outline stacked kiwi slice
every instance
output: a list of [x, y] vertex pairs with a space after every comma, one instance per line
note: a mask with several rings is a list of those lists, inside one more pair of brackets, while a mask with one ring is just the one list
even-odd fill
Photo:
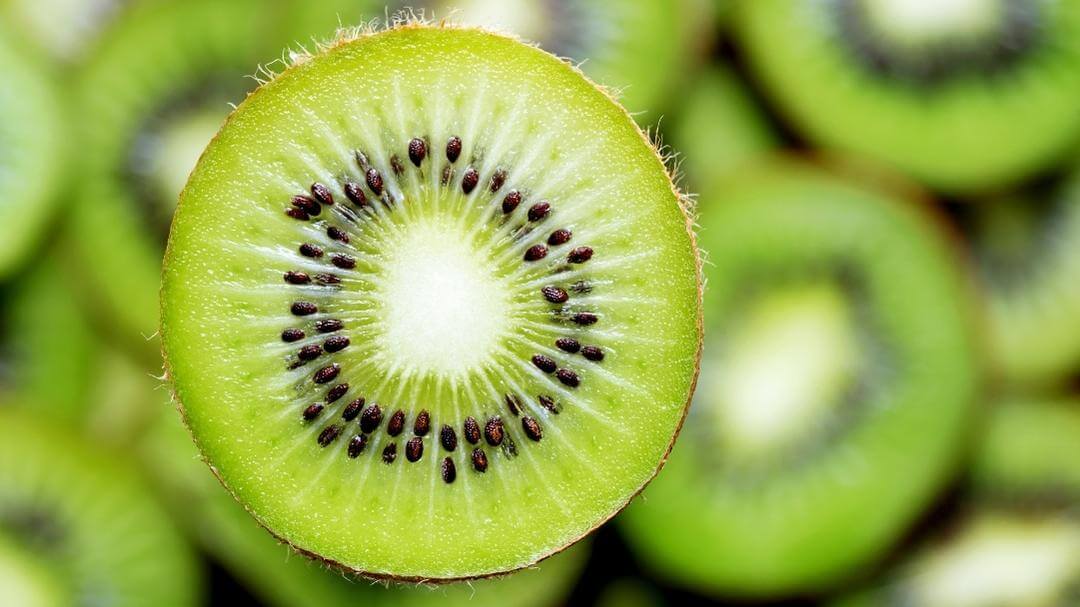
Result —
[[752, 68], [780, 111], [810, 140], [826, 148], [856, 153], [891, 164], [937, 189], [953, 193], [984, 191], [1011, 185], [1041, 172], [1065, 155], [1080, 137], [1080, 112], [1075, 111], [1080, 92], [1080, 3], [1069, 0], [757, 0], [738, 4], [736, 31]]
[[350, 31], [318, 53], [301, 57], [242, 102], [201, 157], [184, 190], [172, 224], [162, 280], [162, 335], [168, 373], [189, 428], [215, 474], [264, 527], [296, 548], [349, 571], [396, 579], [443, 580], [479, 577], [523, 568], [563, 549], [615, 514], [657, 473], [682, 422], [697, 372], [701, 338], [699, 260], [685, 205], [657, 152], [625, 111], [569, 64], [537, 48], [483, 30], [414, 23], [379, 32]]
[[877, 557], [903, 535], [955, 470], [971, 420], [978, 383], [978, 366], [968, 289], [941, 228], [917, 206], [795, 161], [774, 161], [724, 180], [723, 188], [702, 195], [701, 238], [709, 257], [706, 299], [707, 336], [701, 378], [687, 427], [664, 473], [622, 518], [626, 535], [646, 565], [676, 583], [707, 593], [768, 597], [822, 592]]

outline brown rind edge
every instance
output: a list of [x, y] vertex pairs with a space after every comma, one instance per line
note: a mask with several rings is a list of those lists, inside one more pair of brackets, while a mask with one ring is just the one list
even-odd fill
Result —
[[[653, 472], [625, 501], [579, 536], [535, 559], [512, 568], [467, 576], [441, 578], [437, 577], [405, 576], [359, 570], [295, 545], [269, 527], [235, 494], [205, 455], [203, 448], [192, 431], [182, 402], [176, 391], [165, 346], [164, 303], [164, 277], [173, 246], [173, 236], [171, 231], [166, 245], [162, 267], [162, 285], [159, 291], [159, 328], [164, 375], [174, 404], [184, 425], [200, 453], [200, 458], [227, 492], [262, 527], [281, 543], [297, 553], [347, 574], [378, 581], [433, 585], [503, 577], [537, 565], [542, 561], [569, 548], [612, 519], [643, 491], [665, 465], [684, 424], [698, 382], [704, 335], [703, 295], [704, 289], [701, 253], [697, 244], [693, 200], [676, 185], [677, 176], [667, 165], [674, 155], [668, 154], [641, 129], [611, 90], [594, 82], [569, 60], [552, 55], [533, 44], [525, 43], [536, 51], [556, 58], [603, 94], [618, 107], [653, 152], [657, 162], [667, 176], [673, 194], [685, 219], [685, 225], [695, 259], [695, 277], [697, 285], [696, 327], [697, 337], [693, 375], [681, 415], [666, 449]], [[317, 45], [319, 55], [367, 38], [401, 30], [430, 28], [478, 31], [524, 43], [520, 39], [507, 33], [442, 21], [430, 23], [410, 13], [395, 16], [384, 27], [372, 25], [339, 29], [334, 39], [327, 43]], [[229, 124], [237, 112], [268, 83], [315, 56], [305, 51], [293, 54], [282, 71], [275, 72], [265, 67], [260, 68], [259, 86], [237, 105], [222, 127]], [[212, 141], [221, 136], [219, 131]]]

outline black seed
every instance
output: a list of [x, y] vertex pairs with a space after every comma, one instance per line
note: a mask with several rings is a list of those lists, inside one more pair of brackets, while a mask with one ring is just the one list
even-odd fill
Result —
[[334, 200], [332, 194], [326, 186], [318, 182], [314, 182], [311, 186], [310, 190], [313, 197], [320, 203], [326, 205], [334, 205]]
[[287, 271], [284, 275], [284, 279], [286, 283], [298, 285], [310, 283], [311, 279], [309, 275], [303, 272], [293, 271]]
[[425, 410], [421, 410], [414, 423], [414, 434], [418, 436], [424, 436], [430, 431], [430, 414]]
[[383, 186], [383, 179], [379, 172], [373, 168], [369, 168], [365, 174], [365, 180], [370, 189], [377, 195], [381, 194]]
[[330, 226], [327, 230], [327, 234], [331, 239], [339, 241], [347, 244], [350, 240], [349, 235], [345, 232], [339, 228], [335, 226]]
[[344, 336], [333, 336], [324, 341], [323, 347], [326, 351], [331, 353], [340, 351], [349, 346], [351, 342], [349, 338]]
[[322, 333], [331, 333], [342, 329], [344, 325], [342, 320], [336, 319], [325, 319], [314, 322], [314, 325], [317, 332]]
[[291, 203], [294, 207], [304, 211], [306, 213], [311, 216], [318, 216], [321, 212], [321, 205], [314, 199], [310, 197], [302, 195], [298, 195], [291, 198]]
[[309, 421], [314, 419], [324, 410], [324, 405], [320, 403], [313, 403], [304, 409], [302, 415], [304, 420], [308, 420]]
[[448, 484], [453, 483], [456, 478], [456, 468], [452, 458], [446, 457], [443, 461], [441, 467], [441, 475], [444, 482]]
[[334, 386], [328, 390], [325, 400], [328, 404], [336, 401], [343, 397], [347, 392], [349, 388], [349, 384], [345, 383], [341, 383]]
[[564, 303], [569, 300], [569, 295], [564, 289], [554, 286], [546, 286], [541, 289], [541, 291], [544, 297], [548, 302], [559, 304]]
[[299, 248], [299, 252], [304, 256], [314, 258], [322, 257], [324, 253], [323, 249], [312, 243], [302, 243]]
[[331, 262], [337, 267], [344, 269], [354, 269], [357, 263], [355, 258], [348, 255], [335, 253], [331, 257]]
[[463, 433], [467, 441], [471, 444], [476, 444], [480, 441], [481, 435], [479, 426], [475, 418], [470, 416], [465, 419], [463, 427]]
[[421, 459], [423, 452], [423, 440], [419, 437], [415, 437], [407, 441], [405, 449], [406, 457], [409, 462], [416, 462]]
[[367, 198], [360, 185], [354, 182], [346, 182], [343, 187], [343, 189], [347, 197], [351, 201], [358, 206], [364, 207], [368, 204]]
[[540, 354], [536, 354], [531, 359], [533, 364], [539, 369], [545, 373], [551, 373], [555, 371], [557, 367], [556, 362], [548, 357]]
[[547, 256], [547, 249], [543, 244], [538, 244], [527, 249], [524, 255], [524, 260], [530, 262], [542, 259]]
[[554, 246], [562, 245], [571, 240], [572, 236], [572, 231], [565, 229], [557, 229], [550, 234], [547, 241], [549, 245]]
[[522, 194], [517, 190], [511, 190], [504, 198], [502, 204], [502, 212], [505, 214], [509, 214], [513, 212], [522, 201]]
[[475, 470], [482, 473], [485, 472], [488, 466], [488, 461], [485, 452], [479, 448], [475, 448], [472, 453], [471, 458]]
[[329, 382], [336, 378], [340, 372], [340, 367], [337, 363], [333, 363], [318, 370], [313, 376], [314, 383], [319, 384], [324, 384]]
[[592, 286], [588, 282], [584, 281], [579, 281], [571, 285], [571, 290], [577, 293], [588, 293], [592, 291]]
[[567, 258], [569, 262], [579, 264], [588, 261], [593, 256], [593, 250], [589, 247], [579, 247], [574, 249], [568, 254]]
[[471, 193], [475, 188], [479, 180], [479, 174], [476, 169], [472, 167], [468, 167], [465, 171], [462, 180], [462, 189], [465, 194]]
[[310, 220], [309, 214], [303, 210], [298, 208], [287, 208], [284, 213], [288, 216], [298, 220], [305, 221]]
[[361, 454], [366, 446], [368, 440], [366, 435], [361, 434], [353, 436], [348, 446], [347, 453], [350, 458], [356, 458]]
[[332, 424], [322, 430], [317, 439], [320, 446], [326, 447], [330, 444], [340, 435], [342, 428], [340, 425]]
[[543, 220], [550, 212], [550, 204], [546, 201], [541, 201], [531, 206], [528, 211], [528, 218], [530, 221], [537, 222]]
[[401, 410], [397, 410], [391, 417], [388, 423], [387, 431], [390, 436], [397, 436], [403, 431], [405, 420], [405, 413]]
[[331, 285], [338, 284], [341, 282], [340, 278], [335, 275], [326, 273], [315, 274], [315, 279], [319, 284], [326, 285]]
[[595, 314], [587, 312], [573, 314], [572, 320], [577, 324], [585, 326], [591, 325], [597, 322], [598, 318]]
[[294, 328], [288, 328], [283, 330], [281, 336], [282, 341], [289, 343], [297, 341], [305, 337], [304, 331]]
[[492, 446], [497, 446], [502, 443], [505, 435], [503, 424], [500, 417], [496, 416], [489, 419], [484, 428], [484, 435], [487, 442]]
[[404, 172], [404, 167], [399, 159], [396, 155], [392, 155], [390, 159], [391, 168], [396, 175], [400, 175]]
[[541, 440], [542, 436], [542, 429], [539, 423], [534, 418], [526, 416], [522, 418], [522, 427], [526, 435], [532, 440], [537, 442]]
[[501, 189], [505, 182], [507, 177], [507, 172], [503, 169], [497, 169], [493, 174], [490, 180], [489, 189], [491, 193], [494, 193]]
[[382, 453], [382, 459], [384, 463], [389, 464], [393, 463], [396, 458], [397, 450], [396, 443], [389, 443], [384, 449]]
[[544, 408], [553, 413], [558, 414], [559, 412], [559, 408], [552, 396], [540, 394], [538, 397], [539, 402]]
[[556, 371], [556, 376], [560, 382], [569, 387], [577, 387], [581, 381], [578, 376], [574, 371], [563, 368]]
[[588, 360], [597, 362], [602, 361], [604, 357], [604, 353], [602, 349], [596, 346], [586, 346], [582, 348], [582, 355]]
[[445, 186], [449, 183], [453, 175], [453, 170], [451, 166], [448, 165], [444, 167], [441, 176], [441, 184]]
[[572, 338], [567, 338], [558, 338], [555, 342], [555, 344], [559, 349], [569, 353], [577, 353], [581, 348], [580, 342]]
[[511, 394], [506, 394], [504, 398], [506, 404], [512, 415], [516, 416], [519, 415], [521, 408], [521, 402], [519, 398], [515, 395]]
[[316, 313], [318, 311], [317, 307], [314, 303], [302, 301], [297, 301], [292, 304], [291, 309], [291, 313], [298, 316], [304, 316]]
[[443, 447], [448, 451], [455, 451], [457, 444], [457, 437], [456, 433], [452, 427], [448, 425], [443, 425], [440, 432], [440, 441]]
[[[377, 429], [382, 420], [383, 415], [381, 409], [377, 404], [373, 404], [365, 409], [362, 414], [359, 422], [361, 430], [366, 433], [372, 432]], [[362, 407], [363, 402], [361, 399], [360, 403]]]
[[446, 147], [446, 157], [451, 163], [456, 162], [462, 150], [462, 142], [460, 138], [456, 136], [452, 136], [448, 141]]
[[301, 348], [298, 353], [298, 358], [303, 361], [310, 361], [319, 357], [322, 352], [321, 346], [316, 344], [312, 345], [308, 345]]
[[361, 397], [349, 403], [344, 409], [342, 413], [342, 418], [346, 421], [351, 421], [359, 415], [365, 403], [365, 399]]
[[422, 139], [414, 138], [408, 143], [408, 154], [411, 161], [416, 167], [419, 167], [426, 156], [426, 144]]

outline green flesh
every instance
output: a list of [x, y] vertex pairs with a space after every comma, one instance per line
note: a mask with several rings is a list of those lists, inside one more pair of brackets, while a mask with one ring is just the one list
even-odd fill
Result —
[[238, 101], [253, 82], [244, 76], [253, 72], [259, 60], [274, 57], [277, 50], [266, 38], [272, 19], [258, 4], [247, 0], [232, 2], [197, 0], [187, 2], [149, 3], [129, 9], [115, 24], [87, 62], [77, 84], [77, 98], [82, 115], [94, 117], [80, 121], [85, 148], [95, 152], [84, 155], [78, 202], [72, 210], [73, 233], [101, 307], [119, 330], [115, 332], [132, 350], [156, 359], [159, 345], [148, 337], [154, 335], [157, 321], [160, 263], [167, 226], [181, 188], [198, 155], [230, 111], [229, 101]]
[[64, 163], [61, 109], [55, 96], [52, 83], [46, 78], [47, 71], [24, 49], [14, 46], [14, 39], [0, 26], [0, 71], [3, 75], [4, 86], [0, 88], [0, 281], [9, 278], [37, 244], [47, 226], [57, 202], [57, 186]]
[[1080, 329], [1076, 321], [1080, 303], [1080, 171], [1059, 192], [1045, 200], [1004, 200], [991, 203], [974, 215], [976, 222], [971, 237], [980, 277], [988, 296], [988, 338], [999, 372], [1009, 384], [1039, 386], [1065, 382], [1080, 369]]
[[[575, 541], [619, 510], [654, 474], [681, 421], [695, 373], [699, 341], [696, 255], [683, 210], [659, 159], [624, 112], [567, 65], [538, 50], [480, 31], [408, 27], [361, 39], [299, 64], [249, 97], [206, 151], [185, 191], [173, 223], [163, 280], [162, 331], [171, 378], [195, 439], [228, 488], [274, 534], [345, 568], [376, 575], [409, 578], [472, 577], [521, 568]], [[491, 468], [475, 473], [462, 427], [467, 415], [485, 421], [501, 415], [508, 439], [497, 449], [481, 441]], [[360, 397], [381, 406], [384, 418], [357, 459], [346, 455], [359, 424], [341, 421], [346, 405]], [[350, 347], [296, 367], [299, 347], [323, 343], [313, 321], [342, 319]], [[315, 181], [327, 185], [338, 202], [308, 222], [287, 217], [283, 210]], [[346, 199], [343, 182], [365, 183], [356, 152], [384, 179], [383, 200], [362, 208]], [[431, 424], [420, 462], [406, 462], [406, 443], [421, 409], [430, 412]], [[557, 227], [573, 230], [573, 238], [538, 261], [523, 261], [525, 250], [545, 241]], [[564, 335], [604, 349], [600, 363], [555, 349], [555, 339]], [[282, 273], [295, 270], [339, 276], [337, 287], [284, 284]], [[540, 353], [581, 382], [576, 389], [529, 362]], [[539, 289], [546, 285], [566, 286], [571, 299], [562, 307], [546, 302]], [[429, 152], [417, 169], [406, 154], [413, 137], [425, 137]], [[455, 427], [459, 445], [452, 453], [438, 445], [442, 425]], [[514, 188], [524, 193], [522, 205], [506, 216], [499, 202]], [[389, 417], [398, 408], [407, 414], [404, 434], [389, 436]], [[451, 165], [443, 151], [452, 135], [464, 142], [461, 157]], [[526, 216], [539, 200], [551, 201], [550, 216], [537, 222]], [[596, 252], [588, 262], [567, 264], [572, 249], [586, 245]], [[482, 176], [472, 195], [460, 193], [469, 166]], [[315, 303], [320, 312], [304, 317], [289, 314], [295, 301]], [[497, 196], [489, 193], [489, 179], [501, 167], [508, 176]], [[341, 269], [328, 262], [337, 253], [356, 257], [356, 269]], [[301, 243], [317, 243], [326, 254], [311, 259], [296, 252]], [[322, 400], [326, 407], [314, 422], [304, 423], [301, 413]], [[455, 462], [456, 483], [440, 479], [444, 458]], [[542, 441], [526, 438], [526, 417], [542, 426]], [[317, 441], [331, 424], [343, 430], [326, 448]], [[349, 233], [349, 245], [328, 238], [328, 224]], [[332, 383], [314, 381], [332, 363], [341, 369]], [[304, 341], [282, 343], [285, 328], [303, 329]], [[568, 320], [588, 310], [599, 318], [592, 326]], [[520, 419], [503, 401], [508, 393], [521, 399]], [[397, 460], [388, 465], [380, 458], [389, 444], [396, 444]], [[341, 399], [326, 398], [333, 385], [350, 384]], [[558, 415], [539, 404], [540, 395], [553, 397]], [[444, 187], [439, 178], [450, 165], [454, 174]], [[404, 170], [394, 175], [392, 156]]]
[[1009, 401], [996, 406], [975, 455], [971, 483], [977, 506], [934, 542], [917, 552], [871, 591], [862, 592], [838, 603], [846, 607], [869, 605], [917, 605], [929, 607], [1056, 607], [1075, 604], [1080, 597], [1080, 517], [1076, 514], [1080, 501], [1080, 402], [1072, 399], [1061, 401]]
[[978, 382], [967, 300], [943, 239], [922, 215], [881, 195], [797, 165], [755, 169], [725, 182], [724, 188], [703, 194], [702, 248], [708, 252], [706, 304], [708, 325], [701, 379], [684, 435], [663, 475], [623, 517], [623, 527], [640, 558], [663, 575], [702, 592], [770, 596], [819, 591], [875, 556], [899, 537], [952, 472]]
[[132, 469], [116, 460], [81, 445], [67, 431], [45, 428], [9, 408], [0, 410], [0, 536], [12, 539], [20, 548], [33, 554], [70, 591], [71, 605], [194, 605], [201, 587], [192, 553]]
[[[895, 166], [934, 187], [954, 193], [982, 191], [1011, 184], [1048, 168], [1070, 149], [1080, 134], [1080, 113], [1075, 110], [1080, 95], [1080, 3], [1025, 0], [1013, 4], [1014, 20], [1033, 19], [1033, 40], [1006, 58], [997, 55], [1014, 46], [985, 31], [1000, 32], [1002, 0], [872, 0], [820, 3], [797, 0], [762, 0], [740, 4], [738, 30], [751, 64], [781, 111], [812, 141], [826, 148], [863, 154]], [[841, 23], [839, 4], [864, 6], [872, 26], [857, 28], [871, 43], [887, 45], [876, 53], [861, 48]], [[899, 61], [896, 67], [880, 67], [883, 61]], [[919, 76], [918, 68], [934, 69], [930, 75]]]

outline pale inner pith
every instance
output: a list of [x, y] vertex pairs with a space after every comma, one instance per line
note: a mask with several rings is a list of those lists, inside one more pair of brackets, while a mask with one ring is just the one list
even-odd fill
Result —
[[883, 31], [895, 32], [898, 37], [916, 39], [932, 37], [937, 38], [952, 34], [961, 34], [991, 29], [999, 20], [1000, 4], [999, 0], [866, 0], [870, 14], [880, 23]]

